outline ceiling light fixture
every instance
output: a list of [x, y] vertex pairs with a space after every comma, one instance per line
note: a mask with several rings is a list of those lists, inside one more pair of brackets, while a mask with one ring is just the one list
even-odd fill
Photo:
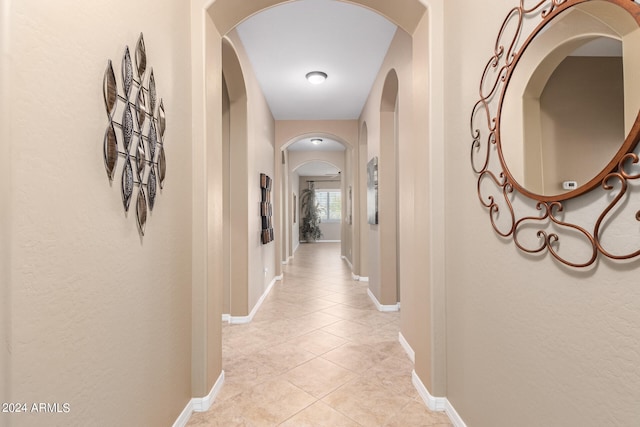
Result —
[[310, 140], [312, 144], [316, 145], [320, 144], [323, 140], [319, 138], [313, 138]]
[[306, 74], [306, 79], [311, 83], [315, 85], [317, 85], [323, 83], [327, 78], [327, 74], [323, 72], [319, 71], [313, 71]]

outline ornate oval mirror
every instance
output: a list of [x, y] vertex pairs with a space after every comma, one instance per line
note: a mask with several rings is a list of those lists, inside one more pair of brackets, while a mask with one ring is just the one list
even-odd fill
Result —
[[[630, 166], [639, 161], [633, 150], [637, 147], [640, 130], [640, 56], [640, 3], [628, 0], [551, 0], [529, 3], [522, 1], [509, 12], [499, 31], [493, 54], [486, 66], [480, 82], [480, 99], [474, 106], [471, 119], [472, 144], [471, 161], [478, 178], [478, 191], [481, 202], [488, 208], [493, 227], [502, 237], [513, 237], [517, 246], [526, 252], [537, 253], [547, 250], [557, 259], [571, 266], [586, 266], [592, 264], [600, 252], [611, 258], [628, 258], [640, 255], [640, 250], [617, 256], [603, 248], [600, 237], [603, 220], [625, 194], [627, 182], [640, 176], [630, 172]], [[542, 243], [532, 246], [523, 245], [518, 238], [519, 228], [533, 221], [567, 228], [587, 239], [592, 250], [586, 261], [572, 262], [557, 251], [560, 234], [539, 229], [538, 236]], [[622, 188], [585, 226], [564, 218], [567, 202], [600, 187], [606, 191], [612, 190], [612, 180], [617, 180]], [[537, 214], [523, 213], [514, 201], [519, 197], [536, 202]], [[511, 220], [498, 222], [501, 203]], [[500, 190], [498, 194], [486, 194], [486, 181]]]

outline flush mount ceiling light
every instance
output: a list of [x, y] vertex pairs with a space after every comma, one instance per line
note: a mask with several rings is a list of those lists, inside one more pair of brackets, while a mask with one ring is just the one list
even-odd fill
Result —
[[319, 138], [313, 138], [310, 140], [312, 144], [316, 145], [320, 144], [323, 140]]
[[313, 71], [306, 74], [306, 79], [311, 83], [315, 85], [317, 85], [323, 83], [326, 79], [327, 78], [327, 74], [323, 72], [319, 71]]

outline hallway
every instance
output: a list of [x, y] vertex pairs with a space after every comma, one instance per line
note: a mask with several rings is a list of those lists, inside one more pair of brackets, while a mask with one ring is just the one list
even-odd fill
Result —
[[222, 391], [208, 412], [193, 414], [188, 426], [367, 426], [427, 426], [442, 427], [451, 425], [446, 414], [429, 412], [411, 383], [412, 364], [398, 342], [400, 313], [379, 313], [367, 294], [367, 283], [353, 281], [346, 263], [340, 259], [340, 245], [336, 243], [301, 244], [294, 258], [284, 269], [284, 280], [277, 282], [250, 325], [223, 325], [223, 365], [225, 381]]

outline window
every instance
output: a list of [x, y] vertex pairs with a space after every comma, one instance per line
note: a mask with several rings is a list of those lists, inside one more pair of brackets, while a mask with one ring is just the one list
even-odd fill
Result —
[[316, 198], [321, 211], [320, 216], [322, 222], [339, 222], [341, 219], [341, 212], [342, 208], [341, 199], [341, 191], [339, 190], [316, 189]]

